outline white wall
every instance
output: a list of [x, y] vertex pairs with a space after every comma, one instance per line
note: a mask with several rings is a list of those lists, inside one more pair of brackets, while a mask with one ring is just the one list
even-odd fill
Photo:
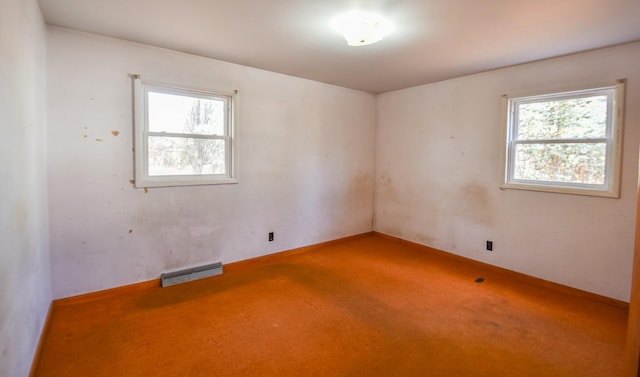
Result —
[[[378, 97], [378, 106], [375, 225], [377, 231], [548, 280], [625, 301], [629, 299], [635, 221], [638, 143], [640, 132], [640, 44], [637, 43], [532, 63], [383, 94]], [[503, 141], [501, 115], [501, 94], [519, 93], [541, 89], [561, 89], [577, 85], [613, 80], [627, 77], [626, 116], [621, 199], [613, 199], [511, 190], [499, 191], [502, 169], [500, 154]], [[494, 241], [494, 252], [484, 252], [486, 239]]]
[[[156, 278], [160, 272], [219, 259], [226, 263], [372, 230], [374, 164], [375, 160], [375, 230], [524, 273], [618, 299], [628, 301], [631, 269], [640, 113], [638, 109], [640, 45], [636, 43], [508, 68], [384, 94], [376, 97], [369, 94], [144, 45], [51, 27], [49, 31], [49, 152], [50, 218], [54, 297], [63, 297]], [[551, 90], [627, 77], [627, 107], [621, 200], [498, 189], [501, 173], [500, 149], [502, 145], [501, 94], [543, 89]], [[141, 74], [145, 79], [205, 89], [240, 89], [240, 185], [150, 189], [148, 193], [133, 188], [131, 84], [129, 73]], [[484, 252], [484, 241], [494, 240], [494, 253]], [[276, 242], [266, 242], [268, 231], [276, 231]]]
[[0, 170], [2, 178], [0, 191], [0, 375], [8, 377], [28, 375], [41, 331], [51, 300], [51, 284], [48, 239], [47, 192], [45, 151], [46, 141], [45, 62], [46, 52], [44, 23], [37, 4], [35, 0], [2, 0], [0, 4], [0, 128], [2, 132], [0, 139]]
[[[54, 296], [58, 298], [158, 278], [161, 272], [205, 262], [220, 261], [226, 263], [370, 231], [373, 225], [375, 95], [144, 45], [51, 27], [48, 36], [49, 155], [50, 223]], [[141, 74], [143, 79], [202, 89], [238, 89], [240, 93], [239, 151], [240, 155], [240, 184], [231, 185], [169, 188], [134, 189], [128, 181], [133, 178], [132, 134], [132, 84], [129, 74]], [[267, 234], [275, 231], [275, 242], [267, 243]]]

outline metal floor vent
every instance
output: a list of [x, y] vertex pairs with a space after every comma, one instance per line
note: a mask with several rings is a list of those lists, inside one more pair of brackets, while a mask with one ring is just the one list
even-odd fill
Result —
[[172, 272], [161, 274], [161, 282], [163, 288], [169, 286], [204, 278], [219, 275], [223, 273], [223, 267], [221, 261], [216, 263], [200, 266]]

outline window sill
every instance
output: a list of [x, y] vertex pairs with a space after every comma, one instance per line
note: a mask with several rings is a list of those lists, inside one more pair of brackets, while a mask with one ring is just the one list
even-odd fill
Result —
[[205, 185], [212, 185], [235, 184], [239, 183], [238, 178], [217, 178], [213, 179], [208, 177], [201, 177], [190, 179], [185, 179], [185, 177], [170, 177], [164, 176], [158, 179], [145, 179], [138, 182], [136, 179], [135, 186], [137, 188], [166, 187], [200, 186]]
[[614, 189], [610, 190], [603, 190], [585, 188], [558, 186], [552, 186], [541, 184], [508, 182], [500, 184], [499, 188], [502, 190], [512, 189], [517, 190], [544, 192], [577, 195], [610, 198], [620, 198], [619, 190]]

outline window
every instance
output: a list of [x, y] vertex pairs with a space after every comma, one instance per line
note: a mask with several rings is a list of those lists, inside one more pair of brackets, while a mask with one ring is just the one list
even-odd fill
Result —
[[237, 91], [232, 94], [224, 94], [168, 87], [144, 83], [138, 78], [134, 79], [135, 130], [135, 187], [153, 187], [237, 183], [237, 164], [234, 116], [236, 104]]
[[504, 181], [501, 187], [505, 188], [612, 197], [619, 197], [619, 181], [622, 138], [622, 126], [624, 81], [620, 79], [616, 85], [566, 92], [511, 98], [505, 96], [506, 132], [505, 167]]

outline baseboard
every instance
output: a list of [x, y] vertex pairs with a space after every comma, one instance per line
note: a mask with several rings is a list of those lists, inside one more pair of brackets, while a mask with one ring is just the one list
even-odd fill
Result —
[[[354, 235], [293, 249], [265, 255], [223, 265], [225, 272], [238, 271], [251, 267], [274, 263], [288, 256], [303, 253], [337, 243], [373, 235], [373, 231], [360, 234]], [[102, 299], [126, 294], [142, 290], [162, 287], [160, 278], [151, 280], [107, 289], [83, 294], [54, 300], [52, 306], [74, 305], [80, 303], [89, 302]]]
[[377, 236], [394, 241], [453, 260], [459, 263], [463, 263], [496, 274], [528, 284], [546, 288], [561, 293], [581, 297], [628, 310], [629, 308], [629, 303], [619, 300], [571, 287], [514, 271], [464, 257], [417, 243], [378, 232], [372, 232]]
[[289, 250], [278, 252], [244, 260], [231, 263], [225, 265], [225, 271], [237, 271], [256, 266], [271, 264], [289, 256], [303, 253], [339, 243], [374, 235], [374, 232], [368, 232], [364, 233], [323, 242], [306, 246]]
[[[369, 236], [378, 236], [447, 258], [451, 260], [473, 266], [479, 269], [503, 276], [524, 283], [539, 286], [565, 294], [581, 297], [629, 310], [629, 303], [546, 280], [474, 260], [403, 239], [378, 232], [367, 232], [360, 234], [341, 238], [293, 249], [265, 255], [223, 265], [226, 272], [239, 271], [259, 266], [275, 263], [290, 256], [307, 252], [334, 244]], [[55, 306], [62, 305], [69, 305], [103, 299], [142, 290], [161, 287], [160, 278], [133, 284], [65, 298], [54, 300], [50, 309], [49, 315]]]
[[49, 330], [53, 309], [53, 302], [51, 302], [49, 306], [45, 320], [42, 327], [39, 339], [35, 353], [32, 360], [31, 371], [30, 369], [29, 377], [34, 377], [36, 373], [44, 345], [44, 342], [47, 336]]
[[88, 302], [121, 295], [155, 287], [161, 287], [160, 277], [152, 280], [135, 283], [128, 285], [111, 288], [64, 298], [57, 299], [53, 301], [54, 307], [58, 306], [71, 305]]

